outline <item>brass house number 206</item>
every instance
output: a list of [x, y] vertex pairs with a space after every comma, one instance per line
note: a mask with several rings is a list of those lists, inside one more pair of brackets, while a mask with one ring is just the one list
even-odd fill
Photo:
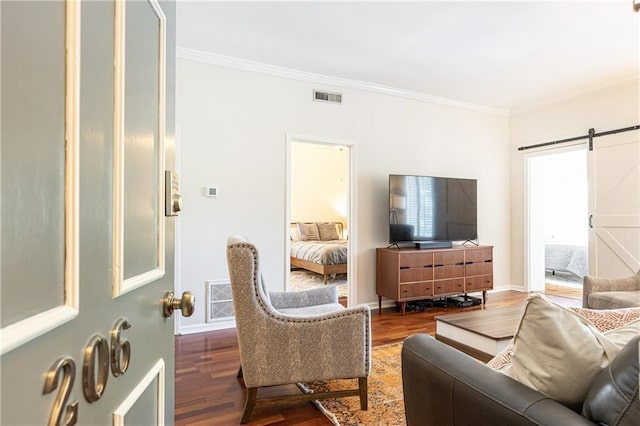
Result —
[[[111, 351], [105, 337], [95, 334], [84, 349], [82, 376], [83, 393], [87, 401], [91, 403], [100, 399], [105, 390], [110, 369], [115, 378], [127, 372], [131, 354], [131, 346], [129, 341], [121, 337], [121, 332], [130, 328], [130, 324], [126, 318], [119, 318], [111, 332]], [[66, 356], [55, 361], [46, 375], [43, 394], [48, 394], [59, 388], [52, 408], [48, 424], [49, 426], [68, 425], [76, 425], [78, 418], [78, 401], [69, 401], [76, 373], [76, 366], [73, 358]], [[58, 382], [61, 375], [62, 381]]]

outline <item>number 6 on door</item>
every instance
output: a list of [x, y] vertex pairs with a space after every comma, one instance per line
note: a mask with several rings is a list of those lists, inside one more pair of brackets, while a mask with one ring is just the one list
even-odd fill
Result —
[[114, 377], [117, 377], [125, 373], [128, 367], [131, 353], [131, 346], [129, 340], [121, 338], [121, 331], [129, 329], [131, 326], [126, 318], [120, 318], [114, 326], [111, 332], [111, 370]]

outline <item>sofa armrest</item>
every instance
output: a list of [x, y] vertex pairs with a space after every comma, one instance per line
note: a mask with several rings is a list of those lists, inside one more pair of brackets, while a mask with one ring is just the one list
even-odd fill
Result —
[[425, 334], [417, 334], [405, 340], [402, 351], [402, 373], [405, 408], [407, 425], [507, 425], [594, 425], [589, 420], [568, 408], [501, 373], [493, 370], [482, 363], [455, 349]]
[[618, 278], [602, 278], [590, 276], [585, 276], [583, 279], [583, 308], [589, 308], [588, 302], [588, 298], [590, 294], [598, 292], [611, 291], [640, 291], [640, 270], [636, 274], [628, 277]]
[[308, 290], [296, 292], [269, 292], [269, 296], [272, 306], [276, 309], [299, 308], [310, 306], [335, 303], [338, 303], [338, 294], [336, 286], [331, 286], [320, 287]]

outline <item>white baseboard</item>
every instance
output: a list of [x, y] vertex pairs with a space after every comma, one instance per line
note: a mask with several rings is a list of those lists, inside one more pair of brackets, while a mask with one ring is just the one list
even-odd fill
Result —
[[[396, 306], [396, 302], [392, 300], [383, 300], [382, 303], [382, 308], [394, 307]], [[371, 310], [373, 310], [377, 311], [378, 309], [378, 302], [372, 302], [365, 304], [368, 305]]]
[[494, 293], [508, 291], [512, 291], [510, 290], [517, 291], [525, 291], [519, 287], [515, 287], [511, 285], [502, 285], [500, 286], [496, 286], [491, 290], [487, 291], [490, 293]]
[[230, 319], [225, 321], [215, 322], [185, 326], [181, 326], [177, 334], [180, 335], [185, 335], [213, 331], [226, 329], [235, 328], [236, 324], [234, 319]]
[[509, 290], [521, 292], [527, 292], [523, 285], [512, 285], [510, 286], [505, 286], [505, 290]]

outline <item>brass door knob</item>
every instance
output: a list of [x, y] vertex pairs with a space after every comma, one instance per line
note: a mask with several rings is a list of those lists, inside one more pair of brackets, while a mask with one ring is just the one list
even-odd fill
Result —
[[194, 311], [195, 307], [195, 296], [190, 291], [184, 291], [181, 299], [176, 299], [174, 292], [167, 292], [163, 298], [163, 313], [165, 317], [171, 317], [174, 310], [179, 309], [184, 317], [188, 317], [192, 315]]

